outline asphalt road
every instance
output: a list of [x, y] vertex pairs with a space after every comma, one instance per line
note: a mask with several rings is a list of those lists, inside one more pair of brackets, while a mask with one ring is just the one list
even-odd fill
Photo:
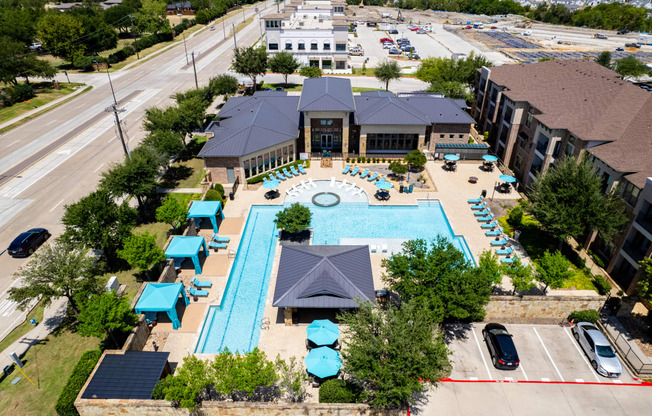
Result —
[[[85, 195], [96, 186], [102, 172], [124, 157], [123, 149], [117, 137], [113, 114], [104, 110], [114, 102], [106, 73], [70, 74], [71, 82], [82, 82], [94, 86], [92, 90], [0, 136], [0, 340], [24, 318], [24, 314], [16, 310], [16, 304], [7, 300], [6, 291], [11, 285], [19, 284], [13, 278], [15, 271], [26, 263], [27, 259], [12, 259], [4, 250], [19, 233], [33, 227], [45, 227], [56, 237], [63, 229], [60, 220], [65, 205], [72, 203]], [[130, 148], [134, 148], [143, 136], [141, 125], [144, 112], [149, 107], [170, 105], [172, 93], [192, 89], [195, 84], [192, 66], [187, 64], [183, 42], [133, 68], [112, 73], [111, 78], [119, 106], [124, 110], [120, 115]], [[199, 85], [206, 85], [209, 79], [227, 70], [232, 58], [233, 38], [224, 39], [221, 24], [216, 24], [216, 30], [211, 31], [207, 28], [185, 39], [189, 54], [194, 51]], [[259, 39], [259, 24], [257, 19], [236, 34], [238, 46], [249, 46]], [[242, 22], [244, 16], [240, 12], [226, 21], [227, 35], [230, 24]], [[270, 1], [267, 8], [261, 3], [257, 5], [263, 14], [276, 11]], [[256, 14], [253, 7], [244, 10], [247, 17]], [[61, 82], [67, 82], [65, 76], [61, 73], [55, 78]]]

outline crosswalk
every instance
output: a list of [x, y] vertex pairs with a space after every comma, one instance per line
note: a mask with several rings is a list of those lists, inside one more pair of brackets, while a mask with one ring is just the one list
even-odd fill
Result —
[[6, 299], [1, 302], [0, 303], [0, 316], [5, 317], [9, 316], [15, 312], [18, 306], [18, 303], [12, 300]]

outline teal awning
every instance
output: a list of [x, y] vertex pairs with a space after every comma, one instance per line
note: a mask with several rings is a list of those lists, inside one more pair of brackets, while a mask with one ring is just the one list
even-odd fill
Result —
[[201, 274], [202, 272], [198, 254], [202, 247], [204, 248], [204, 252], [207, 258], [209, 255], [209, 250], [203, 237], [199, 236], [174, 236], [165, 252], [166, 258], [181, 258], [190, 257], [195, 265], [195, 274]]
[[205, 217], [209, 218], [213, 226], [214, 233], [218, 233], [217, 218], [218, 212], [223, 220], [224, 217], [220, 201], [194, 201], [191, 206], [186, 217], [191, 218], [201, 218]]
[[142, 293], [135, 308], [135, 312], [138, 314], [149, 312], [166, 312], [169, 316], [175, 330], [181, 326], [176, 311], [176, 306], [180, 293], [183, 298], [186, 306], [190, 303], [185, 293], [184, 287], [182, 283], [148, 283]]

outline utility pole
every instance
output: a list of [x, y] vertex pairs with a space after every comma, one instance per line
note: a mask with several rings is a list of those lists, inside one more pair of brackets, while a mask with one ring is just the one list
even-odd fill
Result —
[[232, 23], [233, 32], [234, 46], [236, 50], [237, 48], [236, 33], [234, 23]]
[[117, 108], [117, 104], [113, 104], [105, 109], [106, 112], [113, 112], [115, 117], [115, 121], [118, 132], [119, 138], [121, 142], [124, 152], [128, 159], [130, 159], [130, 155], [129, 150], [125, 141], [118, 113], [124, 111], [124, 110]]
[[258, 13], [259, 17], [259, 21], [260, 35], [260, 43], [262, 46], [263, 42], [263, 37], [262, 22], [261, 15], [260, 17], [261, 12]]
[[[112, 94], [114, 100], [114, 104], [117, 105], [117, 102], [114, 90], [112, 84], [111, 77], [110, 79], [110, 74], [108, 70], [108, 65], [107, 63], [106, 71], [109, 81]], [[98, 65], [99, 67], [99, 63], [97, 63]], [[95, 62], [97, 62], [96, 60]]]
[[185, 53], [186, 57], [187, 65], [189, 64], [187, 48], [186, 43], [185, 34], [183, 34], [184, 45]]
[[[138, 39], [138, 34], [135, 28], [133, 21], [133, 15], [130, 15], [132, 26], [132, 30], [134, 34], [135, 40], [136, 38], [135, 43], [137, 43]], [[137, 47], [134, 47], [135, 50], [137, 55], [137, 59], [139, 60], [139, 51]]]
[[244, 7], [242, 5], [241, 8], [242, 6], [243, 18], [243, 22], [246, 20]]
[[226, 39], [225, 24], [226, 14], [225, 17], [224, 15], [222, 19], [223, 27], [223, 31], [224, 39]]
[[194, 54], [194, 50], [191, 55], [192, 57], [192, 61], [194, 73], [194, 77], [196, 86], [196, 89], [198, 89], [198, 84], [197, 73], [195, 63]]

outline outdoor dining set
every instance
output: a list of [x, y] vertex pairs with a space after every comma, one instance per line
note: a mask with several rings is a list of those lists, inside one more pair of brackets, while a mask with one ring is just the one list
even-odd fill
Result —
[[307, 333], [306, 346], [309, 352], [304, 361], [306, 365], [307, 373], [312, 377], [314, 386], [317, 386], [327, 379], [332, 378], [337, 376], [342, 365], [342, 360], [338, 351], [341, 345], [339, 341], [340, 334], [339, 327], [328, 319], [322, 319], [320, 320], [314, 320], [307, 328]]

